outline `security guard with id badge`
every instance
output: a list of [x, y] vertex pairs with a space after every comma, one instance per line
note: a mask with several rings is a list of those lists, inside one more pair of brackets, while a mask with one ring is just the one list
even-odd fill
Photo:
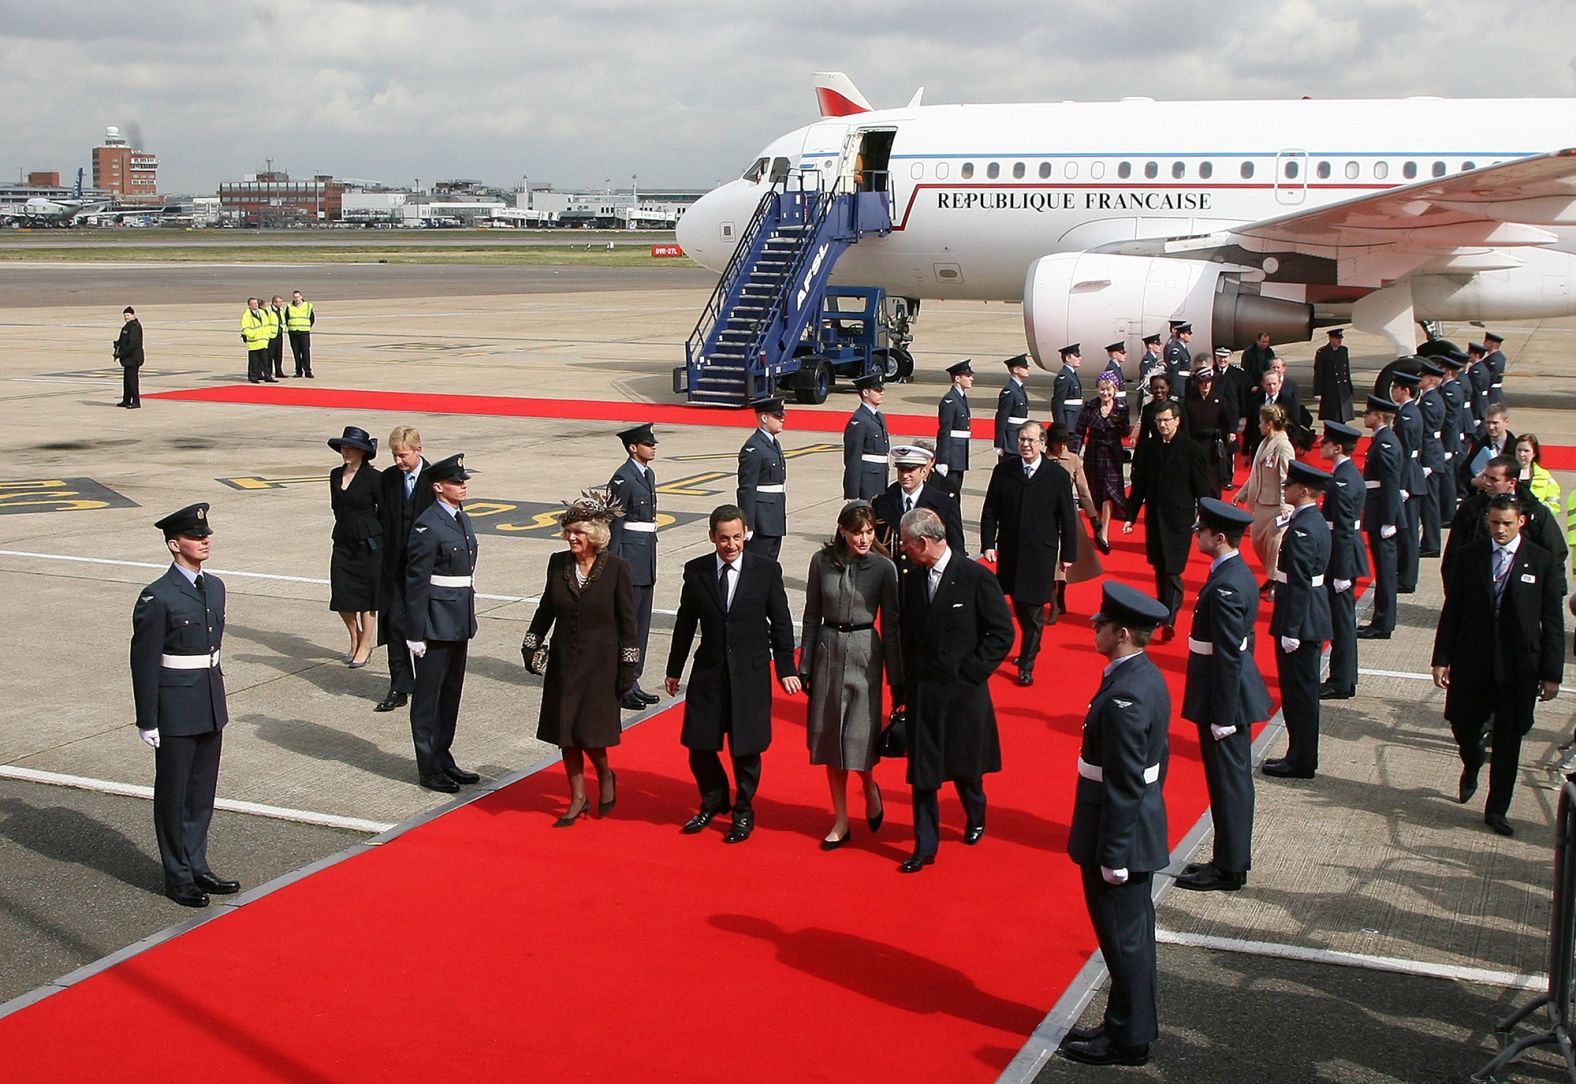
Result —
[[229, 720], [220, 658], [225, 616], [225, 588], [218, 578], [201, 570], [211, 551], [208, 503], [196, 503], [157, 521], [174, 563], [163, 576], [143, 589], [134, 607], [130, 660], [137, 728], [141, 739], [155, 750], [154, 825], [164, 871], [166, 896], [185, 907], [206, 907], [211, 894], [233, 894], [241, 885], [212, 873], [207, 857], [207, 837], [213, 811], [224, 727]]
[[657, 577], [657, 484], [650, 463], [656, 456], [658, 442], [650, 422], [621, 431], [616, 435], [630, 456], [613, 474], [608, 486], [611, 497], [625, 510], [623, 517], [615, 517], [610, 527], [609, 551], [629, 563], [637, 620], [637, 640], [641, 658], [635, 665], [635, 682], [622, 696], [622, 706], [628, 710], [641, 710], [658, 702], [658, 697], [643, 690], [638, 682], [644, 666], [651, 622], [655, 581]]
[[737, 504], [745, 512], [746, 550], [776, 562], [786, 530], [786, 460], [778, 438], [785, 425], [785, 399], [780, 397], [754, 399], [748, 406], [757, 414], [758, 426], [738, 454]]

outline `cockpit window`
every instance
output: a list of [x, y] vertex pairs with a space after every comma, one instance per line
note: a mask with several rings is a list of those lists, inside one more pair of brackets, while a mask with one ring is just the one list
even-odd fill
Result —
[[762, 157], [755, 160], [744, 172], [741, 179], [752, 182], [759, 181], [764, 174], [768, 164], [768, 158]]
[[787, 157], [777, 157], [772, 159], [771, 163], [770, 182], [774, 184], [778, 184], [786, 180], [789, 172], [790, 164]]

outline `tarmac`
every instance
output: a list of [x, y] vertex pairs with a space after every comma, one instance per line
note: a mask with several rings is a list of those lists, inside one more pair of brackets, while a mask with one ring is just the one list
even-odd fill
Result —
[[[0, 398], [7, 404], [8, 466], [0, 480], [0, 647], [14, 661], [0, 673], [0, 1003], [191, 917], [161, 896], [148, 802], [113, 788], [151, 784], [151, 754], [134, 736], [125, 653], [138, 587], [160, 574], [168, 559], [151, 521], [182, 504], [210, 502], [216, 534], [211, 566], [229, 586], [226, 735], [220, 797], [272, 807], [273, 813], [220, 812], [212, 832], [214, 868], [252, 886], [442, 807], [445, 797], [416, 788], [406, 713], [372, 713], [388, 682], [381, 651], [370, 667], [350, 671], [342, 625], [326, 604], [330, 517], [324, 479], [338, 460], [323, 442], [348, 423], [385, 435], [396, 422], [420, 428], [431, 460], [462, 450], [476, 473], [470, 506], [480, 527], [481, 632], [473, 645], [456, 754], [463, 765], [498, 780], [554, 751], [534, 738], [540, 683], [524, 678], [517, 645], [533, 612], [547, 557], [561, 545], [541, 518], [585, 487], [602, 484], [623, 457], [613, 432], [643, 418], [642, 405], [673, 402], [671, 370], [714, 282], [709, 274], [687, 270], [311, 265], [0, 265]], [[1458, 770], [1441, 694], [1426, 678], [1440, 596], [1437, 562], [1425, 561], [1418, 593], [1403, 598], [1397, 637], [1363, 643], [1356, 699], [1326, 704], [1319, 778], [1309, 782], [1261, 781], [1249, 886], [1237, 894], [1163, 895], [1159, 906], [1162, 1034], [1149, 1067], [1124, 1071], [1132, 1080], [1462, 1080], [1493, 1055], [1493, 1024], [1532, 994], [1545, 971], [1552, 880], [1552, 825], [1563, 743], [1572, 737], [1576, 675], [1539, 711], [1511, 814], [1516, 835], [1499, 838], [1481, 823], [1481, 796], [1471, 807], [1453, 801]], [[246, 295], [303, 289], [318, 307], [312, 387], [593, 399], [610, 404], [609, 421], [400, 414], [144, 400], [144, 410], [115, 410], [121, 379], [109, 356], [123, 304], [134, 303], [146, 329], [145, 393], [235, 383], [245, 374], [237, 321]], [[737, 428], [661, 426], [658, 468], [665, 528], [648, 688], [666, 655], [681, 562], [707, 550], [702, 516], [732, 495]], [[982, 377], [971, 396], [977, 418], [992, 411], [1001, 372], [996, 361], [1024, 350], [1018, 305], [925, 302], [914, 348], [913, 382], [889, 388], [885, 410], [930, 415], [947, 382], [942, 367], [972, 355]], [[1576, 373], [1569, 368], [1576, 319], [1503, 325], [1513, 430], [1576, 445]], [[794, 432], [800, 409], [846, 414], [854, 401], [840, 388], [822, 407], [792, 407], [785, 444], [801, 451], [790, 467], [790, 535], [782, 553], [796, 613], [802, 607], [804, 571], [842, 504], [840, 447], [826, 434]], [[1075, 992], [1053, 1014], [1041, 1038], [1077, 1019], [1097, 1021], [1101, 995]], [[1056, 1059], [1020, 1063], [1018, 1079], [1098, 1078], [1102, 1072]], [[1381, 339], [1348, 335], [1359, 384], [1389, 360]], [[1537, 1050], [1500, 1079], [1563, 1079], [1557, 1056]], [[970, 472], [963, 505], [969, 530], [976, 524], [987, 471]], [[1291, 373], [1306, 388], [1314, 344], [1286, 347]], [[1037, 416], [1048, 412], [1050, 374], [1034, 372], [1030, 397]], [[85, 780], [75, 788], [39, 781], [39, 772]], [[1446, 327], [1457, 342], [1477, 337], [1476, 328]]]

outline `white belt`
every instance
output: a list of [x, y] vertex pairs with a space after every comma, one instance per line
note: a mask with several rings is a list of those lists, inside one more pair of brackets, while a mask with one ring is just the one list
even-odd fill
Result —
[[657, 531], [658, 525], [654, 522], [625, 522], [623, 526], [624, 530], [629, 531], [648, 533], [653, 533]]
[[887, 464], [887, 454], [861, 454], [861, 462], [885, 465]]
[[[1081, 777], [1097, 782], [1103, 782], [1103, 767], [1089, 764], [1080, 756], [1077, 761], [1077, 771]], [[1146, 767], [1143, 771], [1143, 779], [1146, 784], [1156, 783], [1160, 777], [1160, 766], [1156, 764]]]
[[465, 588], [473, 586], [473, 576], [451, 576], [434, 574], [430, 578], [430, 584], [433, 586], [449, 588]]
[[1076, 399], [1068, 398], [1063, 401], [1064, 407], [1079, 406], [1083, 405], [1083, 400], [1080, 398]]
[[[1188, 637], [1188, 648], [1190, 653], [1202, 655], [1213, 655], [1216, 646], [1210, 642], [1201, 641]], [[1245, 637], [1239, 646], [1239, 650], [1246, 650], [1248, 641]]]
[[1409, 454], [1411, 458], [1418, 458], [1420, 454], [1419, 450], [1413, 449]]
[[[1028, 417], [1008, 417], [1006, 420], [1007, 424], [1012, 424], [1021, 425], [1029, 421]], [[1072, 400], [1066, 401], [1070, 404]]]
[[1353, 521], [1353, 530], [1361, 530], [1361, 520], [1359, 519]]
[[1370, 480], [1365, 480], [1365, 487], [1368, 489], [1377, 489], [1381, 487], [1381, 480], [1372, 479]]
[[972, 438], [972, 430], [952, 430], [947, 433], [951, 438], [967, 440]]
[[181, 655], [161, 654], [161, 666], [166, 668], [179, 669], [202, 669], [219, 667], [220, 653], [217, 649], [209, 653], [192, 655]]
[[776, 484], [766, 484], [754, 486], [756, 493], [775, 494], [780, 494], [785, 493], [785, 484], [780, 483]]
[[1432, 437], [1437, 440], [1442, 438], [1442, 431], [1435, 431], [1432, 433]]
[[[1311, 587], [1320, 587], [1324, 585], [1325, 579], [1324, 574], [1319, 574], [1312, 577], [1309, 582]], [[1284, 583], [1289, 583], [1287, 575], [1284, 571], [1277, 569], [1274, 573], [1273, 578], [1275, 582]]]
[[1447, 450], [1444, 454], [1445, 459], [1447, 460], [1454, 459], [1455, 453]]

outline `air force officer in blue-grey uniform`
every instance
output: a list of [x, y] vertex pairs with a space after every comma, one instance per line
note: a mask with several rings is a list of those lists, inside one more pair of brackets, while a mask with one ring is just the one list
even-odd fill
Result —
[[1319, 700], [1322, 645], [1332, 634], [1329, 599], [1325, 587], [1331, 552], [1331, 531], [1316, 502], [1332, 480], [1331, 474], [1293, 459], [1283, 484], [1283, 500], [1293, 508], [1284, 531], [1274, 577], [1276, 588], [1269, 631], [1275, 639], [1275, 656], [1289, 744], [1284, 758], [1265, 762], [1263, 772], [1271, 777], [1313, 778], [1317, 767], [1319, 731]]
[[860, 405], [854, 409], [843, 431], [844, 468], [843, 477], [843, 495], [846, 500], [862, 499], [870, 502], [887, 488], [888, 458], [890, 443], [886, 420], [879, 409], [884, 397], [884, 388], [881, 374], [877, 372], [860, 376], [853, 381], [860, 398]]
[[975, 376], [970, 359], [964, 359], [945, 368], [953, 384], [938, 404], [938, 424], [934, 468], [940, 485], [957, 498], [961, 493], [964, 475], [970, 467], [971, 412], [966, 392], [973, 386]]
[[1388, 639], [1395, 628], [1398, 567], [1398, 532], [1405, 525], [1402, 500], [1404, 451], [1391, 425], [1398, 408], [1392, 400], [1370, 394], [1363, 419], [1372, 433], [1363, 472], [1367, 492], [1361, 521], [1372, 552], [1374, 603], [1369, 623], [1357, 631], [1358, 638]]
[[225, 588], [219, 578], [201, 571], [212, 546], [207, 504], [199, 502], [157, 521], [174, 561], [167, 573], [143, 589], [134, 607], [130, 660], [137, 728], [143, 741], [155, 750], [154, 825], [164, 871], [165, 895], [184, 906], [206, 907], [210, 894], [237, 893], [240, 884], [212, 873], [207, 860], [207, 837], [214, 805], [224, 726], [229, 721], [220, 658], [225, 616]]
[[477, 553], [476, 536], [462, 506], [469, 476], [461, 453], [432, 465], [425, 475], [433, 487], [435, 500], [414, 522], [407, 546], [404, 634], [415, 663], [415, 688], [411, 702], [411, 725], [421, 787], [454, 794], [462, 783], [477, 783], [479, 774], [458, 768], [451, 753], [466, 670], [469, 640], [477, 634], [474, 581]]
[[1325, 488], [1321, 511], [1330, 529], [1331, 549], [1325, 584], [1331, 619], [1329, 679], [1320, 687], [1320, 699], [1348, 699], [1355, 695], [1358, 676], [1355, 605], [1355, 580], [1369, 575], [1368, 557], [1361, 533], [1361, 518], [1366, 496], [1365, 480], [1351, 457], [1360, 439], [1360, 430], [1343, 423], [1325, 420], [1321, 456], [1330, 463], [1331, 482]]
[[617, 436], [630, 456], [613, 474], [609, 484], [610, 495], [624, 510], [623, 517], [615, 517], [610, 528], [609, 551], [629, 563], [637, 621], [637, 640], [641, 658], [635, 665], [635, 683], [623, 693], [622, 706], [629, 710], [640, 710], [658, 702], [658, 697], [643, 690], [640, 686], [651, 622], [655, 581], [657, 577], [657, 497], [655, 476], [650, 464], [657, 454], [657, 441], [650, 422], [621, 431]]
[[1101, 609], [1093, 617], [1095, 647], [1109, 662], [1084, 720], [1075, 804], [1068, 841], [1069, 856], [1081, 867], [1084, 898], [1111, 981], [1103, 1023], [1094, 1029], [1072, 1029], [1061, 1047], [1064, 1058], [1090, 1064], [1144, 1064], [1158, 1032], [1155, 918], [1151, 892], [1152, 874], [1169, 863], [1166, 811], [1162, 791], [1168, 766], [1168, 732], [1171, 704], [1164, 678], [1144, 650], [1155, 628], [1170, 617], [1168, 607], [1130, 587], [1109, 581], [1103, 585]]
[[784, 399], [779, 396], [753, 400], [749, 406], [757, 414], [758, 425], [738, 454], [737, 505], [744, 511], [747, 536], [746, 551], [774, 560], [778, 559], [782, 538], [786, 533], [786, 460], [778, 437], [785, 426]]

